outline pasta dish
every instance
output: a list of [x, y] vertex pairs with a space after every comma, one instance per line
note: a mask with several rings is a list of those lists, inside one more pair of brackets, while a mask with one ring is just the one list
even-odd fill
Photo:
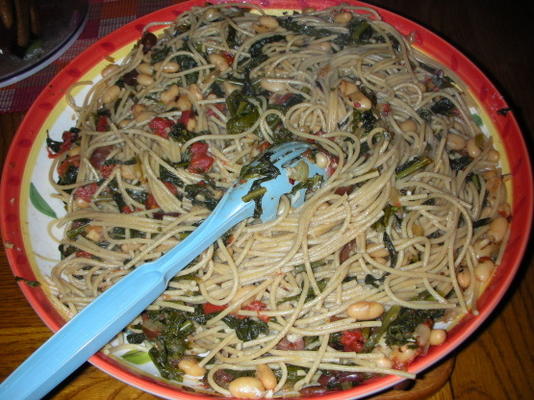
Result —
[[[225, 396], [256, 398], [317, 394], [354, 387], [376, 376], [391, 374], [414, 378], [407, 368], [418, 357], [447, 340], [447, 328], [468, 312], [476, 313], [476, 302], [500, 261], [511, 218], [498, 152], [481, 127], [472, 98], [454, 74], [420, 52], [373, 9], [344, 5], [322, 10], [308, 9], [274, 16], [253, 5], [226, 4], [192, 8], [167, 25], [158, 36], [149, 25], [124, 61], [109, 60], [100, 81], [92, 84], [82, 105], [70, 101], [77, 115], [77, 123], [60, 137], [46, 139], [53, 163], [49, 177], [68, 212], [54, 223], [65, 230], [58, 242], [62, 258], [48, 279], [56, 305], [71, 317], [129, 271], [155, 259], [180, 242], [205, 219], [245, 166], [275, 144], [291, 141], [313, 142], [320, 148], [314, 162], [329, 172], [325, 183], [308, 179], [301, 185], [308, 190], [304, 206], [293, 209], [285, 196], [281, 201], [276, 220], [263, 223], [252, 217], [234, 227], [174, 278], [160, 297], [104, 350], [135, 363], [152, 362], [162, 377], [193, 389]], [[263, 195], [251, 192], [251, 200]]]

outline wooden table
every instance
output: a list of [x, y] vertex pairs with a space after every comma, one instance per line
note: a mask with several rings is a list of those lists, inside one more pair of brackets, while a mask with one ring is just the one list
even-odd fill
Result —
[[[500, 89], [513, 109], [532, 148], [534, 125], [534, 35], [531, 30], [534, 25], [534, 7], [530, 2], [523, 6], [499, 1], [425, 0], [377, 0], [371, 2], [419, 22], [451, 42], [482, 68]], [[529, 315], [534, 308], [534, 259], [532, 247], [527, 253], [519, 273], [507, 295], [493, 315], [473, 337], [453, 354], [456, 359], [453, 373], [441, 389], [429, 398], [434, 400], [467, 399], [534, 399], [534, 337], [532, 320]], [[17, 287], [2, 249], [0, 255], [0, 381], [4, 378], [51, 334], [30, 307]], [[115, 380], [86, 363], [48, 397], [52, 399], [153, 399], [154, 397]], [[23, 117], [23, 113], [0, 114], [0, 160], [3, 160], [11, 140]], [[437, 374], [446, 374], [446, 369], [440, 369]]]

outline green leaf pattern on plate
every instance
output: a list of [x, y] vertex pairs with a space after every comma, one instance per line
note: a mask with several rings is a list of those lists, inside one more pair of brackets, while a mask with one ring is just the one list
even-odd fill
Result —
[[151, 360], [149, 355], [148, 352], [143, 351], [139, 350], [131, 350], [121, 356], [125, 360], [134, 364], [144, 364], [150, 362]]
[[40, 194], [34, 184], [30, 182], [30, 200], [33, 205], [37, 210], [46, 215], [52, 218], [57, 218], [57, 216], [53, 209], [49, 205]]

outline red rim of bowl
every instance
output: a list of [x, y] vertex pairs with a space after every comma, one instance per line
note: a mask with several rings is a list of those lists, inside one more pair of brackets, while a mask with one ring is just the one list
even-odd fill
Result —
[[[513, 216], [509, 241], [501, 264], [487, 289], [478, 301], [479, 315], [469, 314], [449, 332], [448, 340], [441, 346], [431, 347], [427, 355], [416, 360], [409, 368], [409, 372], [418, 373], [439, 361], [463, 343], [488, 317], [503, 297], [517, 272], [528, 241], [533, 215], [533, 187], [532, 170], [526, 145], [513, 112], [500, 113], [499, 110], [510, 108], [502, 96], [482, 71], [457, 49], [427, 29], [408, 19], [381, 8], [357, 1], [348, 0], [344, 3], [374, 8], [384, 20], [394, 26], [404, 35], [410, 35], [415, 45], [453, 71], [468, 85], [485, 109], [502, 140], [509, 160], [512, 175], [513, 201]], [[35, 138], [49, 113], [66, 92], [67, 88], [107, 55], [139, 38], [146, 24], [155, 21], [167, 21], [175, 19], [179, 14], [193, 6], [204, 5], [204, 0], [191, 0], [162, 9], [131, 22], [96, 42], [67, 65], [45, 88], [28, 111], [14, 138], [5, 161], [0, 189], [0, 224], [7, 256], [14, 275], [34, 280], [35, 276], [25, 253], [21, 231], [20, 208], [20, 191], [27, 160]], [[200, 398], [211, 399], [215, 396], [184, 391], [166, 383], [133, 371], [100, 352], [89, 359], [92, 364], [123, 382], [159, 396], [195, 400]], [[50, 329], [57, 331], [65, 322], [49, 301], [40, 287], [31, 287], [20, 282], [19, 286], [33, 308]], [[362, 385], [349, 390], [328, 393], [318, 397], [325, 400], [339, 400], [362, 397], [387, 389], [404, 379], [396, 376], [386, 376], [373, 379]], [[249, 2], [266, 8], [291, 9], [302, 9], [308, 7], [323, 8], [341, 4], [339, 0], [254, 0]], [[216, 0], [211, 3], [224, 3], [224, 0]]]

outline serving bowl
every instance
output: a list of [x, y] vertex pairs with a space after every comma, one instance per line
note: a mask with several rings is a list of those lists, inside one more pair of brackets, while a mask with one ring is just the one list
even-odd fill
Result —
[[[31, 280], [42, 280], [53, 264], [44, 258], [57, 258], [54, 246], [44, 238], [47, 223], [62, 210], [62, 203], [49, 201], [52, 190], [46, 186], [48, 165], [44, 143], [47, 131], [58, 132], [72, 125], [72, 113], [66, 105], [65, 92], [70, 85], [81, 80], [94, 79], [107, 62], [103, 59], [108, 56], [119, 59], [125, 55], [132, 44], [138, 39], [143, 28], [148, 22], [172, 20], [182, 11], [193, 5], [201, 5], [202, 1], [184, 3], [162, 10], [129, 24], [98, 42], [75, 60], [52, 81], [30, 110], [17, 135], [7, 158], [2, 185], [1, 207], [3, 211], [2, 226], [4, 242], [9, 243], [7, 253], [15, 275]], [[427, 355], [415, 361], [410, 368], [410, 372], [418, 373], [444, 357], [466, 339], [488, 316], [505, 293], [517, 269], [526, 244], [532, 213], [532, 187], [524, 182], [533, 182], [527, 152], [517, 124], [511, 113], [503, 113], [509, 107], [493, 85], [467, 58], [441, 39], [414, 23], [387, 11], [378, 9], [384, 20], [392, 24], [402, 33], [411, 37], [417, 47], [456, 73], [470, 89], [472, 96], [478, 100], [480, 111], [478, 115], [489, 133], [494, 136], [501, 154], [506, 154], [502, 162], [504, 171], [513, 174], [509, 189], [514, 214], [509, 242], [502, 263], [487, 290], [479, 300], [479, 314], [466, 316], [450, 333], [448, 343], [431, 349]], [[121, 380], [155, 394], [165, 397], [193, 398], [200, 395], [180, 392], [175, 386], [147, 374], [137, 366], [100, 353], [91, 358], [92, 363]], [[45, 286], [36, 287], [20, 286], [34, 308], [49, 327], [56, 331], [63, 323], [65, 318], [56, 311]], [[359, 387], [343, 392], [334, 392], [322, 397], [331, 399], [355, 398], [374, 393], [398, 382], [399, 378], [390, 376], [373, 380]], [[318, 8], [335, 5], [336, 1], [318, 2], [281, 1], [262, 4], [265, 8], [289, 9], [313, 6]], [[83, 90], [79, 90], [76, 97], [85, 95]]]

